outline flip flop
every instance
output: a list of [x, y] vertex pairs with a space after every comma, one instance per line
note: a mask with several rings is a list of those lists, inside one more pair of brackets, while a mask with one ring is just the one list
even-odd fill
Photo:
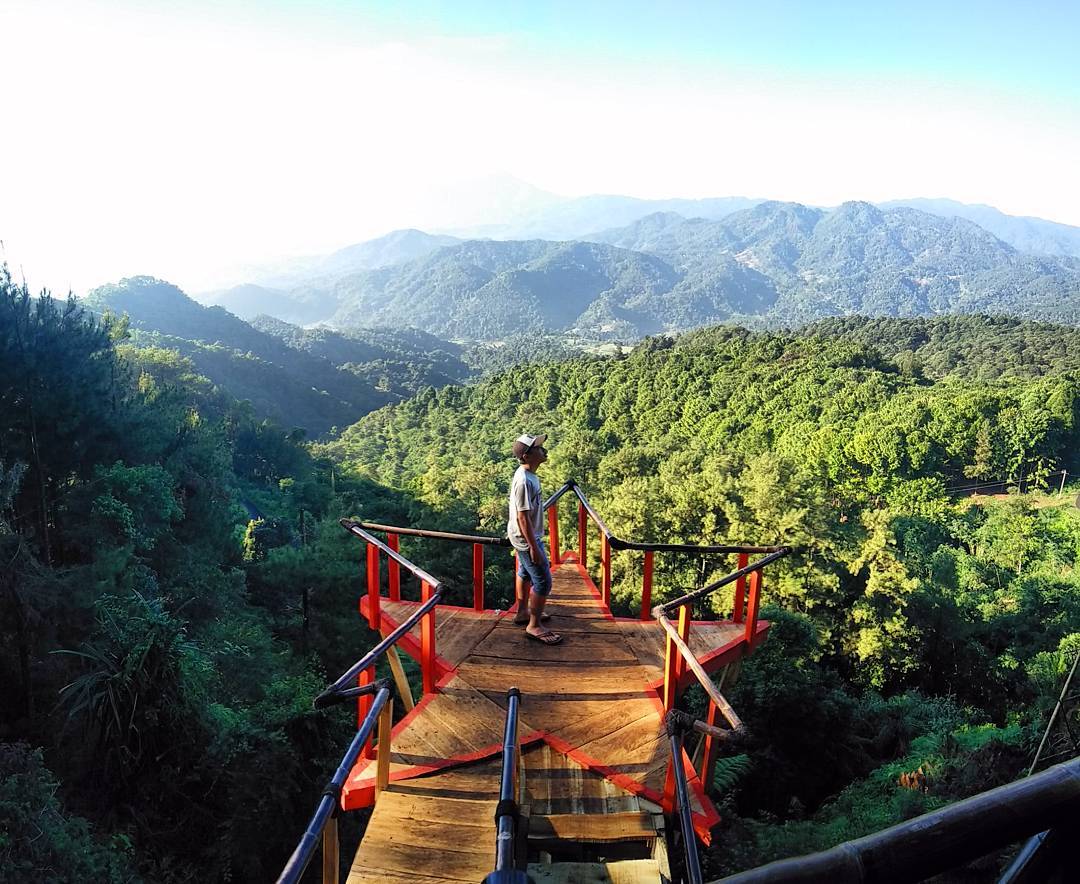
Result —
[[528, 638], [546, 645], [557, 645], [563, 640], [561, 635], [550, 631], [538, 636], [528, 632], [525, 633]]
[[[515, 625], [527, 625], [530, 620], [527, 614], [524, 619], [519, 619], [519, 615], [515, 615], [514, 622]], [[551, 618], [550, 613], [542, 613], [539, 620], [543, 623], [548, 622]]]

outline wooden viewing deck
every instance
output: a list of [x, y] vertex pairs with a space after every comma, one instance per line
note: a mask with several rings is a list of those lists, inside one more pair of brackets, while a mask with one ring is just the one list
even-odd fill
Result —
[[[494, 810], [499, 791], [499, 768], [507, 689], [516, 685], [522, 692], [519, 732], [522, 755], [519, 801], [529, 818], [529, 843], [562, 860], [550, 866], [529, 866], [534, 881], [657, 881], [665, 871], [662, 831], [670, 752], [663, 725], [665, 636], [658, 622], [614, 617], [584, 568], [570, 552], [553, 569], [554, 586], [548, 606], [552, 627], [565, 637], [561, 645], [547, 646], [528, 638], [509, 612], [440, 606], [435, 609], [436, 685], [393, 729], [389, 785], [375, 802], [376, 761], [361, 757], [342, 790], [342, 806], [349, 810], [376, 804], [348, 877], [349, 883], [479, 881], [494, 867]], [[742, 659], [765, 637], [769, 624], [758, 621], [751, 636], [743, 623], [724, 621], [693, 622], [690, 649], [710, 674]], [[697, 833], [707, 842], [718, 815], [690, 761], [685, 755]], [[380, 600], [381, 631], [385, 636], [417, 609], [418, 602]], [[420, 624], [398, 644], [415, 659], [421, 658]], [[680, 673], [678, 691], [695, 677], [687, 671]], [[361, 602], [361, 613], [372, 614], [369, 597]], [[593, 861], [599, 852], [608, 861], [601, 867]]]

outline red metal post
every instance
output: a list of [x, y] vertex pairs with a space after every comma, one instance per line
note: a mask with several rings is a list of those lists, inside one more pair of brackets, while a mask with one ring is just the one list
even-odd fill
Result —
[[[389, 586], [388, 590], [390, 600], [395, 601], [400, 601], [400, 567], [397, 561], [392, 558], [388, 558], [388, 580]], [[399, 535], [390, 532], [387, 536], [387, 545], [395, 552], [399, 552]]]
[[548, 521], [548, 528], [551, 562], [554, 566], [560, 564], [560, 551], [558, 527], [558, 521], [557, 504], [548, 509], [547, 513]]
[[482, 544], [476, 543], [473, 546], [473, 557], [472, 561], [473, 573], [473, 607], [476, 612], [482, 612], [484, 605], [484, 553]]
[[610, 609], [611, 595], [611, 549], [609, 539], [601, 532], [601, 554], [602, 564], [601, 593], [604, 604]]
[[578, 519], [578, 544], [579, 562], [583, 567], [587, 567], [587, 523], [588, 517], [584, 505], [579, 502]]
[[[358, 697], [358, 730], [373, 704], [373, 695], [369, 694]], [[358, 675], [358, 686], [364, 686], [372, 684], [375, 679], [375, 667], [373, 666], [361, 671]], [[364, 757], [370, 758], [374, 757], [372, 741], [371, 743], [370, 739], [364, 750]]]
[[751, 644], [755, 636], [757, 624], [762, 580], [760, 571], [754, 571], [749, 576], [749, 590], [745, 631], [746, 643]]
[[[423, 691], [425, 695], [434, 692], [435, 682], [435, 650], [436, 635], [435, 630], [435, 613], [434, 608], [421, 617], [421, 662]], [[433, 587], [425, 581], [421, 581], [421, 601], [425, 602], [430, 599], [434, 591]]]
[[[734, 623], [743, 623], [746, 591], [746, 575], [740, 577], [736, 580], [734, 593], [733, 614], [732, 619]], [[738, 556], [738, 569], [745, 568], [749, 561], [749, 554], [741, 552]]]
[[381, 626], [380, 593], [380, 551], [373, 543], [367, 543], [367, 576], [369, 609], [368, 618], [371, 629], [378, 631]]
[[[705, 792], [711, 794], [713, 790], [712, 783], [714, 770], [719, 751], [719, 740], [711, 735], [705, 735], [702, 760], [702, 767], [700, 776]], [[706, 723], [713, 727], [720, 727], [721, 715], [718, 706], [710, 698], [707, 715]]]
[[648, 549], [644, 554], [642, 594], [640, 620], [647, 621], [651, 619], [651, 602], [653, 578], [654, 558], [654, 551]]

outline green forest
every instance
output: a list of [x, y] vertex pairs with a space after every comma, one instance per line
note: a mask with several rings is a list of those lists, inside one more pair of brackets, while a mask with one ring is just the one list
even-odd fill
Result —
[[[625, 355], [567, 357], [506, 369], [472, 386], [427, 387], [318, 443], [266, 418], [200, 373], [191, 358], [166, 345], [136, 347], [124, 315], [91, 313], [15, 284], [4, 269], [0, 282], [0, 680], [0, 857], [7, 877], [19, 881], [264, 881], [280, 871], [356, 723], [347, 710], [313, 711], [313, 696], [375, 642], [355, 610], [365, 573], [360, 549], [336, 522], [343, 515], [457, 530], [504, 531], [510, 440], [524, 430], [550, 433], [551, 459], [540, 474], [549, 492], [572, 476], [619, 537], [693, 543], [784, 543], [795, 552], [768, 570], [764, 591], [771, 636], [725, 692], [750, 728], [751, 740], [716, 768], [723, 821], [705, 858], [708, 877], [837, 844], [1024, 774], [1080, 640], [1080, 515], [1060, 471], [1077, 471], [1080, 354], [1074, 329], [997, 319], [834, 320], [796, 332], [750, 332], [728, 326], [645, 340]], [[731, 570], [730, 559], [657, 556], [657, 595], [671, 597]], [[469, 552], [418, 541], [402, 550], [467, 596]], [[617, 613], [631, 613], [640, 601], [640, 560], [622, 551], [613, 557]], [[509, 561], [491, 557], [489, 600], [505, 603], [511, 593]], [[346, 856], [365, 823], [359, 813], [346, 816]], [[721, 593], [702, 617], [724, 615], [732, 599]], [[574, 536], [573, 513], [564, 507], [563, 537]], [[304, 337], [302, 345], [316, 352], [328, 339]], [[700, 713], [703, 699], [691, 691], [686, 708]]]

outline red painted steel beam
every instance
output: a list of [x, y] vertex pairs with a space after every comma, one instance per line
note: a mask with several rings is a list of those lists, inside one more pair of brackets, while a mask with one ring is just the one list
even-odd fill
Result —
[[[400, 567], [398, 562], [392, 557], [388, 557], [388, 589], [390, 601], [400, 601]], [[395, 552], [399, 552], [399, 535], [395, 534], [387, 534], [387, 543], [391, 550]]]
[[[361, 727], [372, 706], [374, 698], [371, 693], [358, 697], [358, 728]], [[375, 667], [371, 666], [360, 671], [357, 677], [358, 685], [362, 687], [373, 684], [375, 680]], [[365, 744], [363, 751], [364, 758], [374, 758], [373, 746], [370, 740]]]
[[549, 542], [552, 564], [557, 565], [561, 562], [558, 525], [558, 515], [556, 506], [553, 506], [547, 510]]
[[478, 612], [483, 611], [484, 603], [484, 552], [482, 544], [476, 543], [473, 547], [473, 556], [472, 560], [473, 576], [473, 609]]
[[751, 644], [756, 632], [760, 602], [762, 576], [760, 571], [754, 571], [749, 576], [749, 589], [745, 630], [745, 636], [748, 646]]
[[[741, 575], [736, 581], [735, 585], [733, 607], [733, 614], [732, 619], [734, 623], [742, 623], [744, 618], [745, 599], [746, 591], [746, 579], [745, 575]], [[740, 570], [748, 566], [750, 556], [746, 553], [740, 553], [738, 557], [738, 563], [737, 568]]]
[[[716, 761], [719, 753], [720, 739], [711, 734], [705, 734], [702, 761], [702, 767], [700, 776], [704, 790], [707, 794], [711, 794], [713, 777]], [[710, 699], [708, 707], [706, 724], [715, 728], [719, 727], [721, 719], [720, 710], [716, 703]]]
[[[423, 616], [421, 623], [421, 662], [423, 691], [426, 695], [434, 692], [436, 680], [436, 654], [435, 613], [434, 608]], [[432, 597], [434, 590], [433, 586], [426, 581], [421, 582], [421, 601], [426, 602]]]
[[368, 543], [367, 548], [367, 578], [369, 609], [368, 614], [369, 624], [372, 630], [379, 631], [381, 626], [380, 588], [380, 566], [379, 549], [373, 544]]
[[640, 616], [641, 621], [647, 621], [651, 619], [651, 606], [654, 564], [654, 555], [653, 551], [645, 551], [644, 556], [641, 609]]

